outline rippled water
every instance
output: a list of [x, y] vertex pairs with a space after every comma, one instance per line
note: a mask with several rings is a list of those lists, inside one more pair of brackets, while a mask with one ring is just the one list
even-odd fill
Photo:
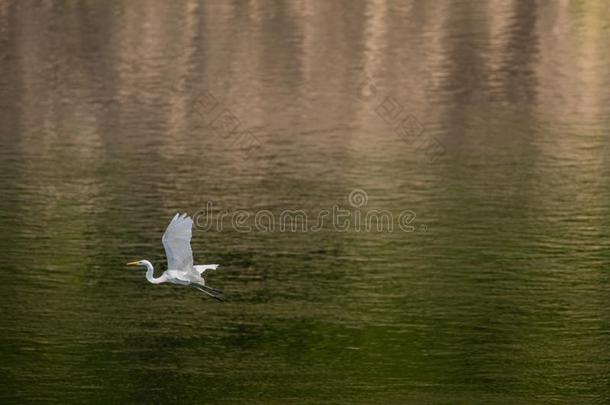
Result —
[[[0, 1], [0, 399], [4, 402], [120, 402], [405, 403], [605, 402], [610, 394], [609, 236], [610, 22], [607, 1], [262, 1], [68, 3]], [[148, 257], [160, 269], [166, 265], [160, 237], [173, 213], [186, 210], [200, 222], [192, 240], [197, 263], [222, 263], [207, 282], [224, 290], [229, 300], [221, 305], [186, 287], [147, 284], [142, 270], [125, 268], [126, 261]], [[309, 223], [336, 207], [363, 218], [373, 210], [416, 213], [407, 230], [359, 230], [354, 224], [342, 231], [327, 221], [316, 231], [265, 231], [252, 217], [259, 211], [278, 219], [283, 210], [303, 210]], [[251, 232], [241, 232], [229, 223], [204, 230], [210, 202], [215, 219], [223, 213], [248, 212]], [[349, 201], [353, 189], [361, 199]]]

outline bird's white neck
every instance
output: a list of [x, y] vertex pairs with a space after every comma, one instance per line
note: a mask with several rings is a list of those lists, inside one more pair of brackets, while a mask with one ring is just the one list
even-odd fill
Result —
[[146, 260], [141, 261], [143, 262], [147, 269], [146, 275], [146, 279], [151, 283], [156, 284], [162, 283], [166, 281], [166, 279], [165, 275], [159, 276], [161, 277], [155, 278], [153, 275], [154, 269], [153, 264]]

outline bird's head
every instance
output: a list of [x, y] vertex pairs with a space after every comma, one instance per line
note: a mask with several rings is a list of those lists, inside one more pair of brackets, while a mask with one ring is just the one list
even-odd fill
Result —
[[147, 261], [149, 263], [147, 260], [138, 260], [140, 261], [135, 261], [127, 263], [127, 266], [146, 266]]

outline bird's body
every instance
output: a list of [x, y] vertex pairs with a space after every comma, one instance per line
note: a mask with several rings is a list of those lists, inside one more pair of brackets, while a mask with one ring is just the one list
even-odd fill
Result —
[[192, 233], [192, 219], [185, 214], [176, 214], [168, 226], [162, 238], [162, 240], [166, 253], [168, 265], [168, 269], [159, 277], [154, 277], [154, 268], [151, 262], [147, 260], [142, 260], [128, 263], [128, 265], [135, 265], [147, 267], [146, 278], [151, 284], [158, 284], [166, 282], [182, 285], [191, 285], [208, 295], [219, 300], [223, 300], [223, 295], [221, 291], [206, 286], [204, 277], [201, 275], [208, 270], [216, 270], [219, 264], [193, 265], [193, 256], [190, 244]]

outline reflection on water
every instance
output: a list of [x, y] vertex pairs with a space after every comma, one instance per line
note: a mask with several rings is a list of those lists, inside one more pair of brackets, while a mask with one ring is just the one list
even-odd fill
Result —
[[[610, 89], [610, 26], [607, 1], [361, 1], [302, 1], [186, 2], [179, 4], [118, 1], [108, 4], [0, 1], [0, 269], [0, 348], [1, 398], [6, 401], [84, 402], [89, 401], [180, 402], [259, 400], [263, 402], [444, 401], [484, 402], [602, 400], [608, 397], [609, 351], [608, 237]], [[183, 288], [146, 284], [143, 272], [124, 268], [127, 260], [149, 258], [160, 268], [165, 264], [159, 236], [175, 211], [198, 212], [210, 201], [229, 210], [302, 210], [313, 215], [336, 204], [348, 208], [346, 197], [355, 188], [367, 191], [365, 210], [415, 211], [415, 232], [339, 232], [328, 226], [317, 232], [194, 232], [193, 248], [200, 262], [223, 264], [211, 278], [231, 299], [221, 306]]]

